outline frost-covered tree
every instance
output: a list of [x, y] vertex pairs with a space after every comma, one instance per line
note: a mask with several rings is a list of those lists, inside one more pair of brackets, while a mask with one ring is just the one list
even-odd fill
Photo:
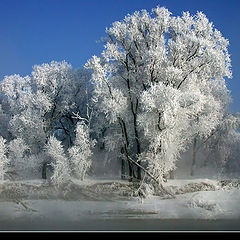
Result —
[[[9, 106], [10, 112], [13, 117], [10, 124], [14, 136], [27, 135], [22, 137], [27, 140], [29, 134], [28, 130], [32, 132], [36, 132], [35, 137], [39, 135], [38, 146], [42, 138], [42, 144], [44, 145], [47, 137], [51, 135], [54, 131], [61, 130], [67, 134], [69, 129], [65, 129], [66, 122], [64, 119], [68, 118], [70, 122], [73, 121], [72, 116], [67, 116], [74, 111], [80, 111], [83, 115], [84, 101], [86, 106], [86, 93], [88, 85], [89, 73], [85, 70], [73, 71], [71, 65], [65, 62], [56, 62], [52, 61], [50, 64], [34, 65], [31, 76], [22, 77], [18, 75], [12, 75], [4, 78], [1, 84], [1, 88], [2, 92], [5, 96]], [[29, 139], [29, 142], [37, 142], [33, 139]]]
[[[38, 154], [43, 148], [53, 129], [53, 121], [57, 116], [61, 110], [57, 110], [57, 106], [58, 97], [63, 97], [59, 95], [64, 86], [63, 82], [65, 82], [67, 78], [68, 72], [70, 72], [71, 66], [64, 62], [60, 63], [52, 62], [49, 64], [44, 64], [40, 66], [35, 65], [31, 76], [22, 77], [18, 75], [6, 76], [1, 84], [1, 88], [7, 99], [12, 117], [9, 123], [10, 131], [15, 139], [19, 137], [24, 140], [29, 147], [30, 147], [33, 154]], [[62, 104], [62, 108], [64, 112], [66, 104]], [[46, 166], [44, 162], [42, 166]]]
[[[37, 155], [41, 154], [48, 139], [53, 134], [63, 142], [65, 149], [72, 145], [74, 136], [74, 131], [77, 121], [73, 116], [73, 112], [80, 112], [82, 116], [86, 115], [86, 108], [88, 99], [91, 93], [89, 83], [90, 73], [86, 70], [73, 70], [70, 64], [64, 62], [57, 62], [53, 61], [49, 64], [35, 65], [30, 76], [23, 77], [16, 75], [6, 76], [3, 80], [0, 85], [5, 107], [8, 110], [7, 115], [0, 112], [0, 117], [8, 120], [7, 128], [10, 133], [10, 140], [20, 138], [28, 145], [32, 154]], [[42, 162], [42, 177], [46, 179], [46, 170], [47, 162]]]
[[193, 140], [196, 135], [203, 138], [207, 137], [217, 125], [223, 115], [223, 105], [214, 90], [216, 87], [226, 89], [224, 77], [231, 77], [230, 60], [227, 48], [228, 42], [201, 11], [192, 16], [188, 12], [184, 12], [182, 16], [174, 17], [166, 8], [158, 7], [153, 9], [151, 14], [144, 10], [125, 17], [123, 21], [114, 22], [111, 28], [107, 29], [107, 37], [105, 47], [101, 57], [94, 56], [87, 62], [86, 67], [93, 70], [92, 80], [94, 87], [94, 95], [93, 100], [105, 117], [112, 129], [106, 139], [110, 140], [110, 147], [121, 151], [129, 165], [129, 172], [130, 178], [134, 177], [134, 168], [130, 165], [135, 164], [137, 170], [136, 177], [141, 179], [141, 165], [148, 169], [158, 181], [162, 181], [165, 174], [175, 168], [175, 163], [179, 156]]
[[0, 138], [0, 181], [3, 181], [6, 173], [7, 173], [8, 169], [9, 159], [8, 161], [7, 155], [6, 157], [7, 151], [6, 141], [1, 135]]
[[78, 179], [82, 180], [84, 179], [87, 172], [90, 168], [92, 162], [91, 161], [92, 153], [93, 155], [92, 149], [94, 145], [94, 141], [91, 141], [90, 136], [90, 134], [88, 126], [83, 122], [79, 122], [76, 127], [76, 137], [74, 143], [74, 145], [68, 150], [69, 152], [72, 169], [74, 174]]
[[51, 164], [53, 168], [53, 174], [51, 177], [52, 182], [56, 185], [59, 186], [69, 181], [71, 177], [71, 174], [69, 165], [69, 161], [65, 153], [64, 148], [60, 141], [55, 138], [54, 136], [50, 136], [45, 148], [46, 148], [46, 152], [48, 156], [52, 159]]

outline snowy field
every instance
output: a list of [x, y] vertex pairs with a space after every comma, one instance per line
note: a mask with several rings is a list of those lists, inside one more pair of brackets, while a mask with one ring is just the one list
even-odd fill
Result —
[[193, 230], [240, 230], [240, 180], [231, 180], [221, 181], [205, 179], [197, 179], [195, 180], [170, 180], [164, 184], [167, 190], [175, 194], [175, 198], [168, 198], [154, 194], [148, 195], [145, 199], [137, 197], [134, 183], [129, 183], [125, 181], [113, 180], [89, 180], [82, 183], [74, 182], [58, 190], [44, 181], [29, 181], [7, 182], [0, 184], [0, 230], [28, 230], [51, 231], [60, 230], [64, 231], [73, 230], [73, 231], [92, 230], [116, 231], [123, 230]]

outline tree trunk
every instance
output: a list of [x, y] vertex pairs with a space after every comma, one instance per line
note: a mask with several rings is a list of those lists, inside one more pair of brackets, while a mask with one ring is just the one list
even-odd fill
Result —
[[[139, 137], [137, 126], [137, 115], [139, 102], [137, 96], [135, 100], [137, 102], [134, 104], [133, 98], [131, 94], [131, 90], [130, 81], [128, 77], [127, 82], [127, 84], [129, 96], [130, 102], [131, 110], [133, 117], [133, 123], [135, 138], [136, 146], [137, 150], [137, 154], [138, 156], [141, 152]], [[140, 167], [139, 166], [141, 166], [141, 162], [137, 162], [140, 164], [137, 167], [137, 179], [141, 180], [141, 171], [142, 171]], [[126, 63], [127, 71], [129, 71], [127, 61]]]
[[121, 151], [126, 157], [127, 163], [128, 161], [129, 175], [129, 181], [132, 181], [134, 176], [134, 173], [132, 163], [129, 158], [129, 155], [128, 150], [129, 142], [127, 132], [126, 126], [125, 122], [121, 119], [119, 117], [119, 123], [121, 127], [122, 133], [122, 135], [125, 141], [124, 146], [125, 147], [122, 147]]
[[129, 175], [129, 181], [132, 182], [133, 180], [133, 167], [130, 161], [128, 161]]
[[[140, 180], [142, 179], [142, 172], [140, 167], [137, 167], [137, 179]], [[138, 163], [141, 165], [141, 162]]]
[[195, 136], [193, 143], [193, 147], [192, 158], [192, 162], [190, 175], [193, 176], [194, 174], [194, 167], [196, 163], [196, 158], [197, 150], [196, 145], [197, 147], [197, 140]]
[[46, 173], [47, 167], [47, 163], [43, 163], [42, 170], [42, 179], [47, 179], [47, 174]]
[[125, 179], [126, 175], [125, 170], [125, 162], [123, 158], [121, 160], [121, 179]]
[[[140, 145], [139, 136], [137, 128], [137, 117], [136, 113], [132, 112], [135, 114], [133, 114], [134, 120], [134, 128], [135, 138], [137, 150], [137, 155], [140, 155], [141, 153], [141, 149]], [[141, 172], [142, 174], [142, 170], [138, 165], [137, 167], [137, 179], [141, 180], [142, 179]], [[141, 163], [139, 160], [138, 162], [141, 167]]]
[[170, 179], [174, 179], [174, 170], [171, 170], [169, 173], [169, 177]]

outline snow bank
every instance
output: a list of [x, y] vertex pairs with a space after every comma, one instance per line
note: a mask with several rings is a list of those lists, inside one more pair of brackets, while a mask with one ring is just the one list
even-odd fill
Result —
[[[144, 198], [149, 195], [158, 196], [164, 198], [164, 194], [156, 187], [152, 187], [146, 184], [140, 184], [137, 182], [129, 182], [121, 180], [111, 179], [88, 179], [85, 181], [69, 181], [68, 183], [57, 188], [47, 181], [43, 180], [13, 181], [0, 182], [0, 201], [15, 199], [48, 199], [77, 200], [107, 200], [128, 199], [138, 197]], [[175, 195], [198, 192], [202, 192], [222, 190], [240, 189], [240, 179], [224, 180], [198, 179], [192, 180], [178, 180], [176, 179], [163, 183], [163, 187], [169, 192]]]

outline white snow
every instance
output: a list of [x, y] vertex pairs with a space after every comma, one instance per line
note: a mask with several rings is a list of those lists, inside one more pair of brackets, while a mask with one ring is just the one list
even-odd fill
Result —
[[[186, 188], [186, 192], [181, 194], [176, 194], [176, 198], [172, 199], [164, 199], [159, 196], [149, 196], [144, 199], [126, 196], [120, 196], [116, 197], [117, 194], [122, 192], [116, 188], [127, 188], [128, 183], [123, 181], [109, 180], [89, 180], [80, 186], [86, 191], [92, 193], [88, 195], [83, 191], [78, 194], [85, 194], [83, 199], [81, 196], [78, 201], [76, 198], [77, 194], [74, 198], [58, 199], [43, 197], [29, 197], [25, 199], [17, 197], [9, 201], [3, 198], [0, 191], [0, 225], [6, 221], [17, 221], [26, 219], [51, 222], [62, 220], [67, 221], [77, 221], [87, 219], [118, 219], [122, 218], [141, 219], [234, 219], [240, 218], [240, 189], [236, 188], [226, 189], [221, 189], [216, 180], [205, 179], [187, 180], [171, 180], [164, 184], [165, 187], [174, 187], [183, 191], [183, 193]], [[217, 190], [195, 191], [189, 191], [188, 184], [201, 184], [206, 183], [214, 185]], [[40, 181], [25, 181], [17, 184], [26, 184], [23, 186], [34, 186], [39, 187], [43, 183]], [[110, 193], [104, 198], [101, 196], [109, 189], [116, 194]], [[100, 194], [98, 199], [96, 194]]]

